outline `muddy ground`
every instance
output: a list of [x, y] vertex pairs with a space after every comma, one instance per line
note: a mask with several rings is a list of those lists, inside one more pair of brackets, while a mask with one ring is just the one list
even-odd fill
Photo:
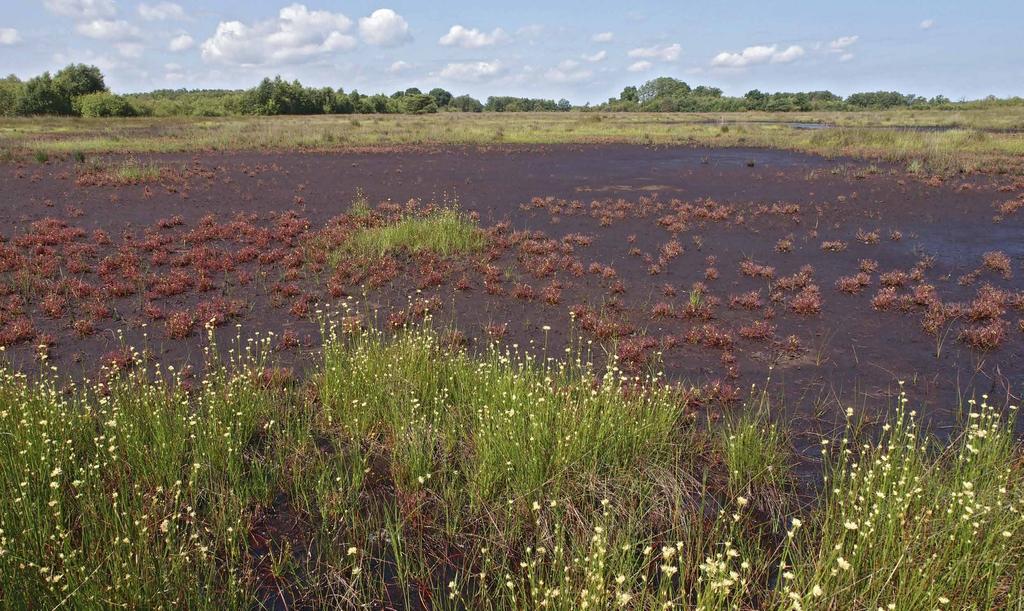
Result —
[[[717, 413], [754, 386], [768, 384], [813, 449], [813, 436], [830, 429], [847, 406], [877, 412], [893, 405], [899, 379], [939, 432], [954, 425], [958, 399], [987, 392], [998, 401], [1014, 402], [1024, 375], [1024, 210], [1024, 184], [1007, 177], [967, 176], [944, 180], [907, 176], [888, 168], [780, 151], [738, 149], [655, 148], [608, 146], [422, 150], [329, 154], [284, 152], [141, 156], [165, 168], [160, 179], [141, 184], [115, 184], [99, 170], [70, 159], [0, 166], [3, 247], [0, 251], [0, 338], [14, 367], [37, 371], [39, 344], [48, 344], [47, 364], [90, 376], [119, 358], [123, 345], [139, 346], [154, 361], [201, 368], [205, 338], [200, 319], [218, 318], [223, 345], [241, 323], [245, 333], [273, 332], [282, 364], [301, 371], [318, 342], [317, 310], [333, 310], [349, 298], [393, 325], [416, 318], [429, 306], [439, 319], [454, 321], [471, 346], [497, 335], [506, 343], [560, 352], [570, 334], [595, 342], [595, 355], [615, 349], [625, 367], [640, 371], [662, 359], [668, 378], [702, 386], [693, 409]], [[345, 214], [359, 197], [382, 207], [372, 224], [450, 204], [477, 215], [490, 234], [486, 253], [452, 259], [400, 256], [378, 264], [327, 257], [363, 222]]]

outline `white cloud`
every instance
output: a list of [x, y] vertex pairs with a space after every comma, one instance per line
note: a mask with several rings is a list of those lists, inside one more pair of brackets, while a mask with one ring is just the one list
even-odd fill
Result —
[[644, 48], [634, 48], [627, 53], [630, 58], [647, 59], [654, 59], [664, 61], [674, 61], [678, 59], [681, 54], [681, 45], [677, 43], [676, 44], [656, 46]]
[[853, 35], [851, 36], [843, 36], [834, 40], [829, 43], [829, 52], [835, 54], [840, 54], [839, 61], [846, 62], [853, 59], [854, 55], [851, 51], [851, 47], [859, 40], [859, 36]]
[[490, 46], [508, 41], [509, 37], [502, 28], [495, 28], [492, 32], [488, 33], [475, 28], [466, 28], [461, 25], [453, 25], [446, 34], [439, 39], [439, 44], [446, 46], [458, 46], [464, 48], [478, 48]]
[[805, 55], [805, 51], [801, 46], [795, 45], [791, 45], [781, 52], [773, 54], [771, 58], [771, 63], [789, 63]]
[[408, 62], [399, 60], [392, 63], [388, 69], [389, 72], [394, 73], [399, 73], [408, 70], [412, 67]]
[[13, 28], [0, 28], [0, 45], [13, 45], [21, 41], [21, 37], [18, 31]]
[[528, 38], [535, 38], [543, 34], [546, 28], [541, 24], [531, 24], [519, 28], [516, 31], [517, 36]]
[[383, 8], [374, 11], [370, 16], [359, 19], [359, 31], [364, 41], [371, 45], [386, 46], [396, 46], [408, 42], [412, 38], [409, 29], [409, 25], [403, 17], [391, 9]]
[[165, 71], [164, 78], [167, 81], [179, 81], [183, 79], [185, 75], [184, 73], [184, 69], [180, 64], [172, 63], [168, 63], [163, 66]]
[[590, 38], [594, 42], [605, 43], [610, 42], [614, 40], [614, 33], [609, 31], [595, 34]]
[[582, 56], [586, 61], [593, 62], [598, 62], [602, 61], [607, 57], [607, 53], [604, 49], [593, 54], [587, 55], [586, 53]]
[[631, 72], [641, 72], [649, 70], [653, 66], [652, 62], [648, 61], [638, 61], [628, 66], [627, 70]]
[[183, 8], [178, 4], [171, 2], [161, 2], [154, 4], [142, 3], [138, 5], [138, 13], [144, 20], [151, 21], [176, 20], [187, 20], [188, 18]]
[[347, 33], [353, 22], [343, 14], [320, 10], [311, 11], [301, 4], [293, 4], [280, 10], [277, 18], [248, 25], [238, 21], [219, 22], [214, 35], [201, 44], [201, 53], [204, 61], [246, 66], [287, 63], [350, 49], [357, 45], [355, 38]]
[[924, 20], [920, 22], [919, 27], [924, 30], [930, 29], [935, 26], [935, 20], [930, 18]]
[[830, 42], [829, 47], [832, 52], [842, 52], [857, 42], [860, 37], [856, 35], [850, 36], [842, 36]]
[[504, 66], [497, 60], [489, 62], [484, 61], [472, 62], [449, 63], [441, 70], [440, 75], [443, 78], [455, 81], [468, 81], [475, 82], [492, 78], [501, 75], [504, 71]]
[[189, 34], [183, 33], [171, 39], [168, 46], [169, 51], [178, 52], [188, 50], [194, 46], [194, 39]]
[[137, 38], [140, 34], [139, 29], [126, 21], [120, 20], [95, 19], [90, 21], [84, 22], [77, 24], [75, 28], [78, 33], [84, 36], [98, 40], [117, 41], [123, 41]]
[[548, 81], [559, 83], [568, 83], [584, 81], [592, 77], [593, 71], [588, 68], [580, 67], [580, 62], [570, 59], [560, 62], [557, 66], [546, 71], [544, 76]]
[[144, 51], [144, 47], [142, 44], [133, 42], [121, 42], [114, 45], [117, 50], [123, 57], [135, 59], [141, 57]]
[[760, 45], [748, 47], [738, 53], [730, 52], [721, 52], [712, 59], [711, 66], [736, 68], [765, 63], [788, 63], [797, 59], [805, 54], [804, 48], [794, 44], [779, 52], [778, 46], [774, 45]]
[[113, 17], [116, 13], [116, 6], [114, 0], [44, 0], [44, 5], [47, 10], [56, 15], [80, 19], [91, 19], [107, 17]]

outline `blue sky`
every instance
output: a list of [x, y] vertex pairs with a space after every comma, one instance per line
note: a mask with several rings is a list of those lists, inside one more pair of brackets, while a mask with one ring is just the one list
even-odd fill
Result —
[[627, 86], [661, 75], [717, 86], [736, 96], [755, 87], [766, 91], [828, 89], [840, 94], [890, 88], [929, 96], [941, 93], [952, 98], [1024, 95], [1023, 1], [1005, 0], [906, 2], [859, 0], [852, 2], [734, 0], [730, 2], [562, 2], [526, 0], [502, 3], [474, 2], [229, 0], [222, 2], [183, 0], [0, 0], [0, 71], [26, 77], [78, 61], [100, 65], [114, 91], [126, 92], [165, 88], [237, 88], [253, 86], [262, 76], [278, 74], [311, 85], [387, 93], [415, 85], [425, 90], [437, 86], [482, 97], [493, 94], [567, 98], [576, 103], [603, 101]]

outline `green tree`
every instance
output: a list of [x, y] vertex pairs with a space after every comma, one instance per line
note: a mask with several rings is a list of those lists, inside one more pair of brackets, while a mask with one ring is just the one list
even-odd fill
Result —
[[644, 103], [687, 94], [691, 91], [688, 84], [680, 80], [669, 77], [659, 77], [648, 81], [641, 86], [638, 90], [638, 102]]
[[12, 74], [0, 81], [0, 116], [11, 116], [18, 113], [22, 98], [24, 94], [24, 85], [18, 77]]
[[101, 92], [107, 90], [102, 73], [98, 67], [82, 64], [71, 64], [57, 72], [53, 79], [53, 83], [70, 101], [79, 96]]
[[449, 106], [453, 99], [452, 94], [446, 90], [441, 88], [433, 88], [428, 94], [439, 108], [444, 108]]
[[52, 77], [48, 71], [27, 81], [24, 87], [24, 92], [19, 103], [18, 114], [25, 115], [56, 114], [70, 115], [72, 111], [70, 99], [56, 86]]
[[455, 109], [462, 112], [482, 112], [484, 109], [484, 105], [478, 100], [468, 95], [461, 95], [452, 99], [450, 106]]
[[435, 113], [439, 110], [437, 104], [432, 96], [419, 93], [421, 94], [412, 94], [404, 96], [403, 100], [404, 106], [404, 112], [412, 114], [422, 114]]

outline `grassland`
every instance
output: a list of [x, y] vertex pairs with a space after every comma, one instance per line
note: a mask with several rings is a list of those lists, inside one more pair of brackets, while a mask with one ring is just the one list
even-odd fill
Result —
[[661, 608], [868, 609], [1019, 608], [1024, 589], [1020, 454], [1010, 427], [1015, 413], [1001, 414], [983, 402], [966, 406], [962, 430], [944, 450], [929, 441], [905, 395], [891, 420], [875, 437], [862, 437], [858, 414], [852, 412], [820, 446], [826, 477], [815, 498], [800, 498], [794, 489], [787, 432], [774, 426], [771, 398], [754, 392], [746, 416], [711, 425], [697, 421], [686, 408], [693, 390], [664, 383], [658, 373], [636, 377], [591, 365], [584, 344], [558, 355], [517, 353], [496, 347], [476, 355], [452, 346], [444, 334], [417, 325], [384, 336], [351, 307], [324, 322], [325, 343], [318, 366], [307, 380], [294, 380], [273, 367], [269, 338], [206, 349], [211, 371], [197, 386], [168, 369], [148, 368], [136, 352], [99, 384], [69, 388], [54, 372], [33, 380], [4, 369], [0, 381], [0, 601], [6, 608], [207, 608], [387, 606], [496, 609]]
[[[916, 170], [942, 173], [979, 171], [1020, 173], [1024, 144], [1024, 107], [985, 109], [825, 113], [542, 113], [405, 115], [138, 119], [5, 119], [0, 122], [0, 150], [7, 159], [34, 154], [119, 153], [273, 149], [331, 150], [373, 147], [459, 145], [529, 145], [615, 142], [648, 145], [738, 146], [767, 147], [803, 151], [832, 157], [849, 156], [904, 164]], [[792, 123], [818, 123], [833, 126], [827, 129], [794, 129]]]

